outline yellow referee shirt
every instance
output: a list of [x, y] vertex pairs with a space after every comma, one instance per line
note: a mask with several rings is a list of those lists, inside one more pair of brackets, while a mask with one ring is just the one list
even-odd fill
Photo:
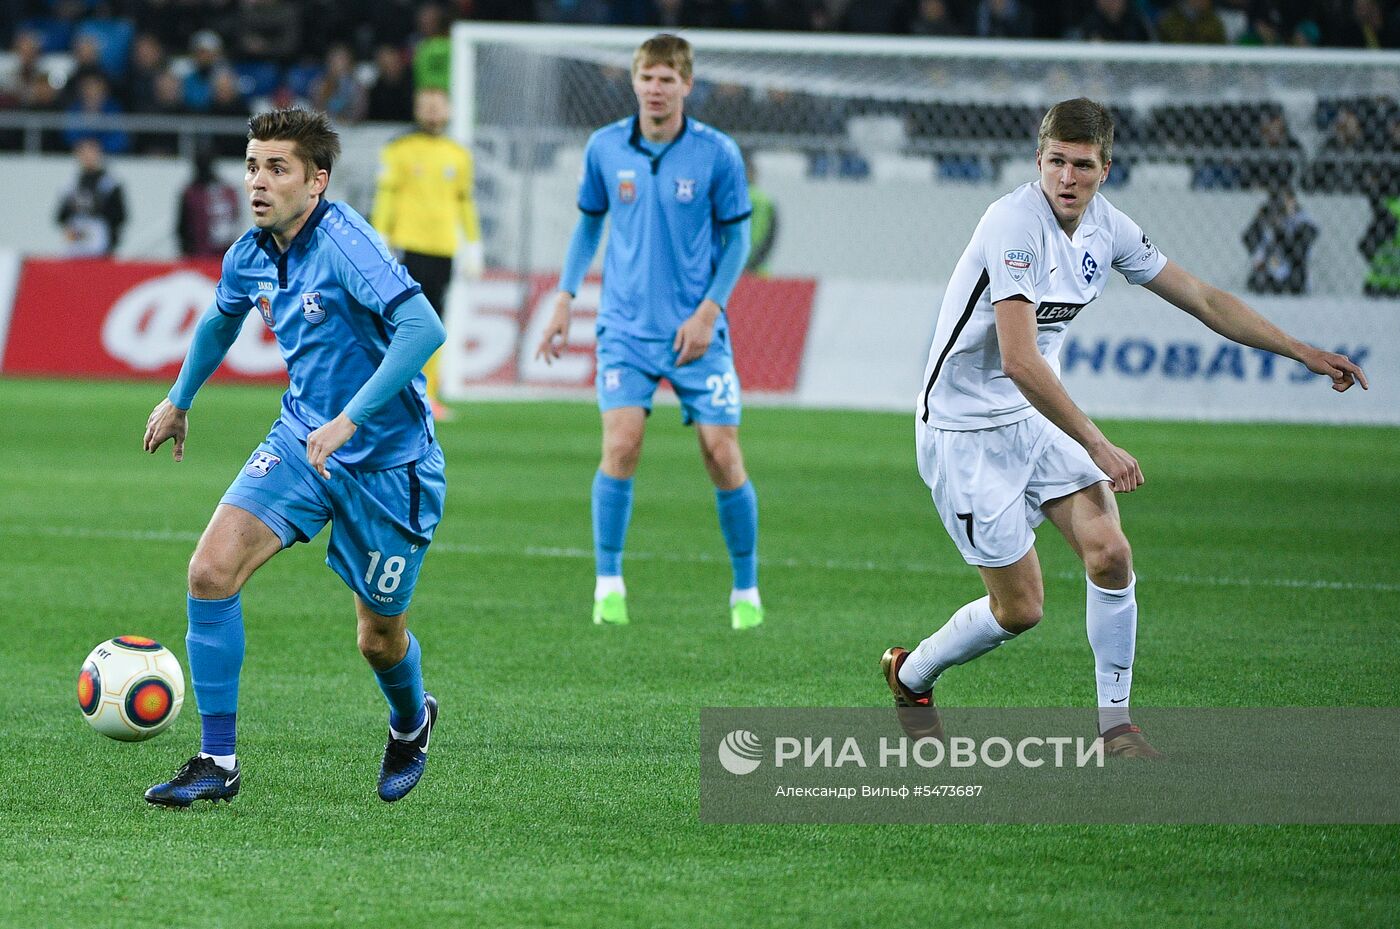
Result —
[[446, 136], [413, 131], [390, 142], [383, 150], [371, 222], [392, 248], [433, 256], [450, 257], [457, 251], [459, 225], [467, 242], [479, 242], [481, 237], [479, 222], [472, 195], [473, 179], [472, 156], [467, 149]]

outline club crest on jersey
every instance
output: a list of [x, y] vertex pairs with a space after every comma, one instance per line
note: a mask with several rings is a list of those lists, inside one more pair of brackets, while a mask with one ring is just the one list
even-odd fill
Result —
[[280, 463], [281, 459], [277, 456], [261, 451], [256, 451], [245, 468], [245, 473], [249, 476], [255, 478], [265, 477], [268, 473]]
[[1031, 266], [1035, 256], [1030, 252], [1023, 250], [1009, 250], [1004, 253], [1004, 263], [1012, 280], [1020, 283]]
[[256, 305], [261, 316], [266, 325], [270, 330], [274, 325], [270, 301], [266, 295], [261, 295], [256, 298]]
[[637, 195], [637, 189], [635, 179], [636, 173], [632, 170], [618, 170], [618, 198], [621, 203], [628, 204], [635, 202]]
[[675, 195], [677, 200], [682, 203], [689, 203], [693, 201], [695, 196], [695, 187], [696, 183], [695, 179], [676, 178], [675, 181]]
[[319, 292], [302, 293], [302, 310], [305, 320], [311, 324], [318, 324], [325, 319], [326, 313]]
[[1086, 285], [1091, 282], [1097, 270], [1097, 264], [1090, 254], [1086, 252], [1082, 261], [1081, 268]]

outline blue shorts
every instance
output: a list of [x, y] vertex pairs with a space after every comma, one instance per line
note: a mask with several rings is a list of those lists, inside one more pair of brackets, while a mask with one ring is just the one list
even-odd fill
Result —
[[597, 363], [596, 386], [600, 411], [635, 406], [650, 412], [654, 393], [661, 377], [670, 382], [680, 400], [683, 424], [739, 426], [741, 411], [740, 388], [727, 330], [717, 332], [704, 356], [683, 366], [675, 365], [676, 354], [670, 340], [641, 339], [622, 335], [608, 335], [601, 326], [597, 334]]
[[323, 478], [307, 463], [305, 446], [279, 421], [228, 489], [220, 502], [251, 512], [277, 534], [285, 548], [297, 542], [309, 542], [330, 521], [332, 525], [326, 562], [370, 608], [381, 615], [395, 616], [408, 609], [424, 556], [443, 511], [446, 487], [443, 456], [439, 445], [419, 461], [384, 470], [360, 471], [329, 464], [330, 479]]

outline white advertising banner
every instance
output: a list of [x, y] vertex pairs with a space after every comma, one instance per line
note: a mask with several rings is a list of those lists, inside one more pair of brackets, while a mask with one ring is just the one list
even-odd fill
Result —
[[[1151, 293], [1116, 280], [1105, 295], [1078, 315], [1068, 329], [1062, 355], [1062, 378], [1072, 396], [1090, 415], [1135, 418], [1400, 424], [1400, 302], [1359, 299], [1278, 298], [1251, 300], [1251, 305], [1291, 334], [1325, 348], [1347, 353], [1367, 371], [1372, 390], [1335, 393], [1324, 379], [1310, 374], [1299, 363], [1233, 344]], [[819, 283], [797, 397], [800, 403], [821, 406], [914, 410], [943, 286], [823, 278]]]
[[1335, 393], [1326, 379], [1310, 373], [1299, 363], [1228, 341], [1186, 314], [1140, 288], [1127, 287], [1087, 308], [1069, 328], [1061, 357], [1062, 378], [1073, 397], [1091, 414], [1113, 417], [1400, 424], [1400, 304], [1384, 301], [1293, 298], [1252, 301], [1256, 309], [1290, 334], [1323, 348], [1347, 354], [1367, 372], [1372, 389]]

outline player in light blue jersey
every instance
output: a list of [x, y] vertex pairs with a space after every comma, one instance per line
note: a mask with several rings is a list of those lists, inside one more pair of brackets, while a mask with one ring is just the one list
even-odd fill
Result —
[[226, 252], [214, 301], [202, 317], [176, 384], [148, 419], [143, 446], [150, 454], [171, 438], [175, 462], [182, 461], [189, 409], [198, 390], [219, 365], [254, 308], [273, 333], [286, 362], [290, 381], [277, 421], [222, 498], [194, 552], [188, 571], [188, 659], [202, 725], [201, 750], [169, 780], [145, 792], [150, 803], [185, 808], [197, 799], [229, 800], [240, 791], [241, 773], [235, 749], [237, 698], [244, 643], [240, 590], [257, 569], [285, 547], [309, 540], [331, 522], [327, 562], [354, 592], [359, 645], [390, 705], [390, 734], [378, 777], [378, 796], [391, 803], [407, 794], [422, 776], [438, 703], [423, 688], [418, 640], [406, 628], [407, 610], [428, 545], [442, 513], [445, 490], [443, 455], [436, 441], [421, 369], [446, 336], [419, 285], [394, 260], [370, 225], [349, 206], [324, 199], [332, 164], [340, 149], [338, 136], [324, 114], [285, 108], [251, 118], [244, 181], [255, 225]]
[[611, 217], [597, 326], [597, 392], [603, 427], [603, 456], [591, 490], [597, 573], [593, 622], [619, 624], [628, 622], [622, 573], [622, 551], [632, 503], [632, 486], [653, 395], [661, 377], [671, 383], [681, 401], [683, 422], [695, 425], [704, 464], [715, 487], [719, 521], [734, 570], [729, 612], [733, 629], [757, 627], [764, 617], [757, 584], [757, 497], [746, 472], [738, 439], [740, 392], [724, 309], [742, 271], [749, 249], [751, 208], [742, 157], [730, 137], [684, 115], [684, 102], [693, 85], [691, 48], [683, 38], [662, 34], [645, 41], [633, 55], [632, 80], [640, 113], [596, 131], [587, 145], [578, 201], [581, 216], [569, 248], [553, 315], [536, 352], [548, 362], [558, 357], [567, 341], [571, 305], [600, 241], [605, 217]]

